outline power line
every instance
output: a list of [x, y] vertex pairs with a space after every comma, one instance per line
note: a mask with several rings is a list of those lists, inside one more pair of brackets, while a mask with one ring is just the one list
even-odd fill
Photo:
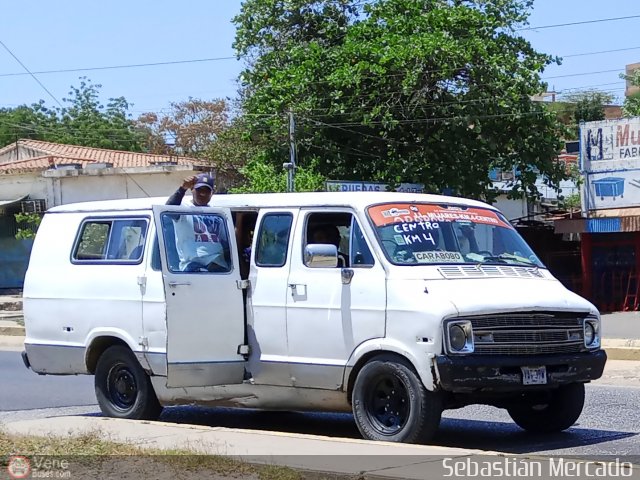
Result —
[[640, 45], [636, 47], [632, 47], [616, 49], [607, 50], [591, 52], [580, 53], [567, 55], [558, 55], [562, 58], [570, 58], [575, 57], [595, 55], [609, 53], [613, 53], [617, 52], [635, 50], [640, 49]]
[[617, 72], [622, 73], [622, 70], [618, 68], [619, 69], [606, 70], [589, 72], [585, 72], [572, 74], [568, 74], [553, 76], [545, 77], [541, 77], [541, 81], [542, 80], [571, 77], [580, 76], [593, 75], [597, 74], [610, 73]]
[[28, 73], [56, 102], [62, 109], [63, 107], [61, 103], [40, 81], [18, 58], [0, 39], [0, 43], [6, 50]]
[[[137, 64], [116, 65], [110, 66], [64, 69], [38, 71], [33, 73], [40, 74], [65, 73], [92, 71], [118, 69], [135, 68], [159, 66], [182, 64], [199, 63], [224, 60], [234, 59], [237, 57], [218, 57], [214, 58], [209, 58], [160, 62]], [[0, 74], [0, 77], [18, 76], [27, 75], [24, 73], [18, 72], [16, 73], [8, 73]]]
[[542, 26], [528, 27], [514, 30], [517, 31], [521, 31], [536, 30], [554, 28], [570, 26], [589, 24], [606, 22], [624, 20], [636, 18], [640, 18], [640, 15], [630, 15], [632, 16], [617, 17], [611, 18], [599, 19], [568, 23], [547, 25]]

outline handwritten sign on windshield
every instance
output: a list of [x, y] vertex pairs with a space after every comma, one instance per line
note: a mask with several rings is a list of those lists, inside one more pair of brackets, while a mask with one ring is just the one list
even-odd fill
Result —
[[481, 208], [450, 205], [397, 203], [399, 204], [386, 204], [373, 206], [368, 208], [368, 213], [374, 223], [378, 227], [396, 224], [402, 224], [402, 229], [410, 229], [412, 225], [420, 225], [421, 229], [426, 229], [430, 226], [445, 222], [470, 222], [497, 226], [511, 229], [513, 227], [494, 211]]

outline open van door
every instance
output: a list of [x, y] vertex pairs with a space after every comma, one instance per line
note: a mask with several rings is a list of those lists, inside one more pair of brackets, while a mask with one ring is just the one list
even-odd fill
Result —
[[167, 387], [208, 386], [243, 383], [245, 360], [238, 352], [245, 339], [245, 323], [243, 297], [240, 287], [240, 276], [237, 247], [230, 212], [228, 208], [170, 206], [156, 205], [153, 210], [159, 238], [166, 305], [167, 337]]

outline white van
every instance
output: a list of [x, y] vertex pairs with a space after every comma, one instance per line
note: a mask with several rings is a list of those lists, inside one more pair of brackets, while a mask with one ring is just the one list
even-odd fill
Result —
[[24, 286], [25, 364], [39, 374], [93, 374], [98, 402], [104, 415], [133, 419], [157, 418], [163, 406], [184, 404], [219, 405], [267, 409], [352, 411], [362, 435], [368, 439], [410, 442], [426, 442], [436, 433], [443, 410], [479, 403], [505, 408], [520, 427], [537, 433], [566, 430], [578, 419], [584, 404], [584, 384], [601, 376], [607, 356], [600, 348], [600, 315], [592, 304], [568, 290], [554, 278], [499, 211], [481, 202], [435, 195], [351, 192], [213, 196], [214, 207], [165, 206], [163, 198], [93, 202], [52, 207], [44, 216], [34, 244]]

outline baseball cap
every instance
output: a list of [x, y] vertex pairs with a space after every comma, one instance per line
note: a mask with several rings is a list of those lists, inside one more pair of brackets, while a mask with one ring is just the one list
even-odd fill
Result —
[[213, 191], [214, 187], [214, 180], [212, 176], [208, 174], [200, 174], [196, 176], [196, 181], [194, 185], [194, 189], [196, 189], [202, 187], [207, 187]]

